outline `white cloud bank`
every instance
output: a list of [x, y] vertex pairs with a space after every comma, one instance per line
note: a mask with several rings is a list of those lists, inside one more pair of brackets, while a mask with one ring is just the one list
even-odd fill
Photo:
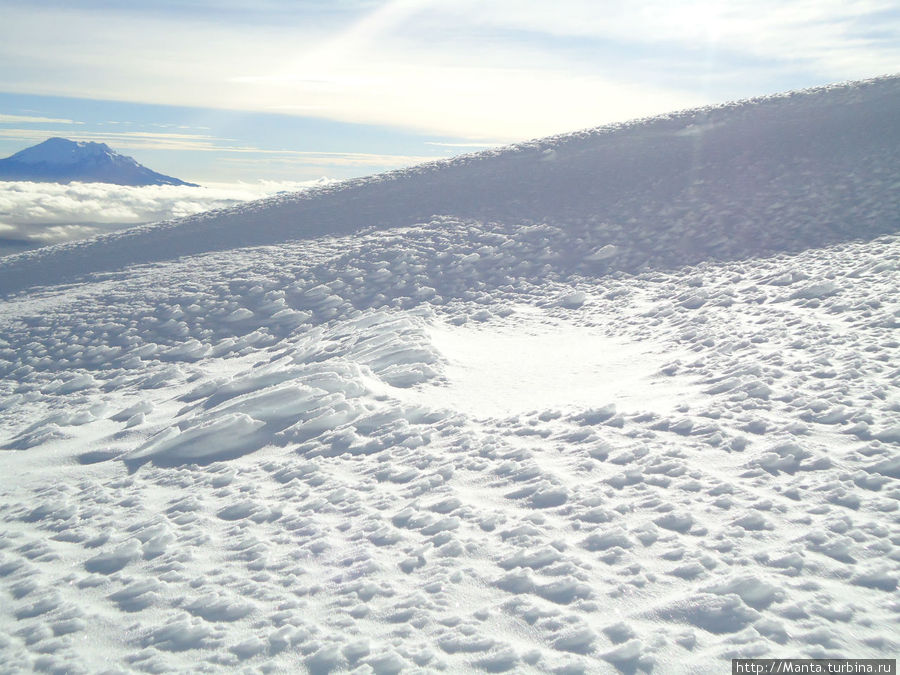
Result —
[[152, 186], [136, 187], [94, 183], [76, 183], [66, 184], [23, 182], [0, 182], [0, 238], [10, 242], [19, 242], [23, 247], [81, 239], [100, 232], [138, 224], [188, 216], [208, 210], [222, 208], [283, 192], [292, 192], [332, 182], [324, 178], [315, 181], [297, 182], [261, 181], [254, 183], [214, 183], [199, 187], [175, 186]]

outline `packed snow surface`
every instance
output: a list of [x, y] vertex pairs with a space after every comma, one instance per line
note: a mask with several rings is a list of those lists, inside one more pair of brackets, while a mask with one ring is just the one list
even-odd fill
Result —
[[900, 80], [886, 79], [697, 111], [561, 137], [5, 258], [0, 273], [0, 662], [4, 671], [153, 672], [243, 669], [266, 672], [723, 672], [732, 656], [893, 657], [897, 652], [900, 443], [900, 190]]
[[549, 321], [547, 317], [534, 316], [527, 306], [518, 309], [523, 315], [513, 328], [495, 325], [485, 329], [453, 326], [433, 327], [429, 330], [430, 341], [446, 360], [443, 379], [436, 385], [392, 392], [399, 398], [466, 412], [475, 417], [522, 413], [550, 407], [589, 407], [601, 399], [616, 401], [620, 407], [669, 411], [684, 397], [685, 392], [675, 384], [653, 377], [666, 362], [665, 345], [608, 338], [598, 327], [587, 327], [566, 321]]

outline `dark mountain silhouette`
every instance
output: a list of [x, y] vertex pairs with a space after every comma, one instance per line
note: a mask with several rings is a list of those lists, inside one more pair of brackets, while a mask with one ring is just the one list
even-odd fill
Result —
[[28, 148], [0, 161], [0, 180], [67, 183], [75, 181], [84, 182], [99, 182], [133, 186], [156, 185], [196, 185], [151, 170], [130, 157], [117, 153], [104, 143], [76, 141], [55, 137]]

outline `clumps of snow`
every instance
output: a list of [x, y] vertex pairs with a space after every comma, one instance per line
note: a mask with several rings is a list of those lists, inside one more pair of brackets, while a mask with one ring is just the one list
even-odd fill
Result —
[[206, 421], [180, 432], [171, 428], [160, 433], [138, 448], [122, 457], [127, 463], [152, 458], [161, 461], [187, 463], [230, 456], [255, 444], [254, 438], [264, 423], [241, 413], [232, 413], [212, 420]]
[[140, 542], [132, 539], [106, 552], [102, 552], [85, 561], [84, 566], [87, 571], [96, 573], [107, 574], [111, 574], [120, 570], [130, 563], [140, 558], [142, 553]]
[[786, 594], [777, 587], [751, 575], [745, 575], [725, 580], [720, 583], [707, 587], [704, 591], [722, 595], [735, 594], [747, 605], [757, 610], [767, 609], [774, 602], [786, 599]]
[[822, 299], [837, 294], [841, 289], [839, 285], [829, 280], [809, 284], [795, 290], [789, 295], [789, 299]]
[[590, 254], [586, 256], [585, 260], [589, 262], [600, 262], [609, 260], [615, 257], [619, 252], [619, 248], [612, 244], [607, 244], [600, 247]]
[[651, 617], [668, 621], [683, 622], [713, 634], [723, 634], [738, 633], [761, 617], [760, 613], [748, 607], [737, 594], [726, 594], [696, 593], [690, 598], [678, 600], [651, 613]]
[[252, 613], [254, 609], [253, 603], [241, 600], [220, 592], [210, 591], [206, 594], [187, 599], [183, 606], [192, 615], [201, 617], [208, 622], [232, 622], [243, 618]]
[[577, 291], [565, 295], [559, 299], [558, 304], [561, 307], [571, 309], [578, 309], [585, 303], [587, 296], [583, 291]]

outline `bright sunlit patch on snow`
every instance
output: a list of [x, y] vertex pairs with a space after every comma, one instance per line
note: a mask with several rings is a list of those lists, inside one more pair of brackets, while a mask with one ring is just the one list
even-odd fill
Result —
[[671, 356], [664, 353], [661, 345], [630, 342], [624, 339], [604, 336], [598, 329], [559, 324], [516, 326], [491, 331], [469, 327], [435, 326], [429, 332], [432, 343], [447, 362], [444, 373], [448, 382], [443, 385], [429, 384], [399, 395], [433, 407], [456, 409], [478, 417], [495, 416], [561, 407], [597, 408], [614, 402], [621, 409], [666, 412], [672, 409], [685, 394], [682, 382], [677, 387], [654, 375]]

